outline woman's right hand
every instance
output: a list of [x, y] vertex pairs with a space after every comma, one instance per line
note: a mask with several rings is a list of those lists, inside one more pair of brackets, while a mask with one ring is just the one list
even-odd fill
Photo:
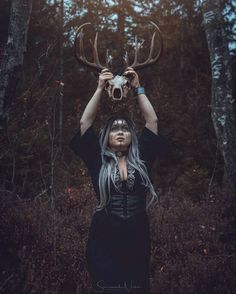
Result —
[[105, 69], [102, 70], [99, 76], [98, 83], [98, 88], [103, 89], [104, 89], [105, 85], [107, 81], [112, 79], [114, 77], [112, 73], [111, 74], [110, 70], [105, 68]]

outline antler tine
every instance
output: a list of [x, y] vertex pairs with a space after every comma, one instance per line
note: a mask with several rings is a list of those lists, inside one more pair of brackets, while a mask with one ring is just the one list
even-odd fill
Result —
[[[74, 44], [74, 53], [76, 58], [78, 62], [90, 67], [98, 71], [100, 71], [105, 68], [105, 67], [101, 65], [99, 60], [97, 48], [97, 32], [96, 34], [93, 47], [94, 58], [94, 62], [89, 62], [85, 56], [84, 52], [83, 39], [83, 28], [88, 25], [91, 25], [91, 23], [87, 22], [89, 23], [85, 23], [80, 26], [79, 27], [76, 32]], [[77, 40], [79, 34], [79, 45], [80, 43], [79, 50], [79, 54], [78, 56], [77, 49]]]
[[[160, 58], [162, 54], [163, 50], [163, 41], [162, 34], [159, 28], [154, 22], [150, 21], [151, 24], [156, 28], [156, 32], [155, 33], [157, 32], [159, 36], [160, 40], [160, 48], [158, 53], [156, 57], [154, 58], [154, 62], [157, 62]], [[154, 35], [153, 42], [153, 48], [154, 46], [154, 40], [155, 36]]]
[[124, 60], [126, 64], [126, 67], [128, 67], [129, 62], [129, 58], [128, 53], [126, 50], [125, 53]]
[[109, 57], [109, 50], [107, 48], [106, 53], [106, 67], [108, 67]]
[[112, 58], [108, 49], [106, 51], [106, 68], [110, 68], [108, 67], [112, 66]]
[[147, 61], [149, 61], [153, 58], [152, 57], [154, 50], [154, 44], [155, 40], [156, 32], [154, 32], [152, 37], [150, 50], [149, 55]]
[[103, 69], [105, 68], [105, 67], [101, 65], [98, 54], [97, 43], [98, 37], [98, 33], [97, 31], [95, 36], [93, 50], [94, 48], [94, 57], [95, 63]]
[[[138, 53], [143, 43], [139, 46], [138, 45], [137, 38], [135, 35], [135, 53], [133, 65], [129, 66], [136, 70], [138, 70], [153, 64], [157, 62], [160, 58], [163, 50], [163, 41], [161, 32], [159, 28], [154, 22], [150, 21], [150, 23], [154, 26], [156, 30], [153, 34], [151, 42], [150, 50], [149, 55], [145, 62], [141, 63], [138, 62]], [[156, 33], [158, 34], [160, 41], [160, 48], [156, 56], [154, 58], [153, 56], [155, 39]]]
[[[144, 42], [144, 40], [140, 43], [142, 44], [138, 44], [137, 34], [135, 37], [135, 53], [133, 65], [130, 67], [134, 67], [132, 66], [138, 63], [138, 54], [140, 50], [140, 49], [142, 46]], [[128, 64], [127, 62], [127, 66], [128, 68]]]
[[135, 50], [134, 63], [132, 64], [136, 64], [138, 60], [138, 51], [139, 49], [138, 44], [137, 35], [135, 35]]
[[84, 56], [83, 55], [83, 39], [82, 41], [83, 35], [83, 27], [92, 23], [85, 23], [80, 26], [79, 27], [76, 31], [76, 33], [74, 43], [74, 53], [76, 58], [78, 62], [82, 62], [84, 65], [83, 57], [79, 56], [77, 53], [77, 38], [79, 34], [79, 43], [80, 41], [79, 51], [80, 55]]

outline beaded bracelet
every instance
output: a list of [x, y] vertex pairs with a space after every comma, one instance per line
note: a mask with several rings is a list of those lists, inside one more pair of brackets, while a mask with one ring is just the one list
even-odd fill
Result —
[[140, 94], [145, 94], [145, 90], [144, 87], [138, 87], [134, 89], [134, 95], [136, 96]]

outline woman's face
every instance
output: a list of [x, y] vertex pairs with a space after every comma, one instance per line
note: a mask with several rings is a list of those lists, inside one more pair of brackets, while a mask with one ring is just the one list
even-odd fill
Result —
[[109, 147], [115, 151], [123, 151], [127, 150], [131, 142], [131, 133], [129, 127], [127, 123], [124, 119], [118, 119], [113, 122], [109, 135]]

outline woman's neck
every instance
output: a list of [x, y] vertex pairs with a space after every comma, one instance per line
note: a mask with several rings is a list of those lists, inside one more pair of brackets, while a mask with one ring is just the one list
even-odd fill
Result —
[[123, 150], [125, 151], [115, 151], [116, 157], [118, 158], [122, 158], [127, 157], [128, 153], [128, 150]]

